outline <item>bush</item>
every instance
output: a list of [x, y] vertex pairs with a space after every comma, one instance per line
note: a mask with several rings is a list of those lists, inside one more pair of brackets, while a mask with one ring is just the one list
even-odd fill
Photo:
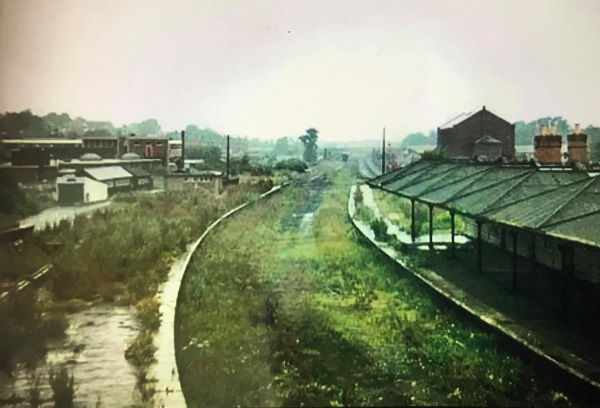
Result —
[[275, 164], [275, 170], [287, 170], [294, 171], [298, 173], [304, 173], [308, 169], [308, 165], [304, 161], [294, 158], [281, 161]]
[[74, 377], [71, 373], [70, 377], [67, 370], [64, 366], [57, 369], [51, 367], [49, 371], [49, 381], [53, 394], [54, 403], [56, 408], [69, 408], [73, 407], [75, 392], [74, 381]]
[[156, 362], [154, 354], [157, 349], [153, 341], [154, 341], [153, 334], [147, 330], [142, 330], [128, 346], [125, 352], [125, 357], [136, 369], [146, 369], [152, 364]]
[[156, 331], [159, 329], [161, 321], [161, 315], [159, 310], [160, 304], [155, 297], [150, 297], [143, 299], [136, 305], [135, 309], [135, 313], [136, 317], [141, 324], [144, 329], [152, 331]]
[[385, 241], [387, 238], [387, 225], [383, 219], [379, 218], [375, 218], [375, 219], [371, 221], [370, 226], [373, 231], [375, 235], [376, 240], [381, 241]]

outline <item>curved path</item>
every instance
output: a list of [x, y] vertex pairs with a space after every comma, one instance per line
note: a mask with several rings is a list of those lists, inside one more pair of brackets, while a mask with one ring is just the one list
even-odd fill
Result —
[[[171, 267], [167, 280], [159, 289], [157, 295], [160, 303], [161, 323], [159, 330], [155, 338], [155, 344], [157, 348], [155, 355], [157, 362], [151, 368], [150, 377], [156, 379], [155, 393], [155, 400], [159, 406], [173, 408], [186, 407], [185, 399], [181, 389], [175, 355], [175, 314], [178, 296], [183, 278], [188, 265], [193, 254], [209, 233], [223, 221], [232, 215], [252, 204], [252, 202], [247, 202], [224, 214], [209, 226], [200, 237], [188, 247], [188, 251]], [[261, 200], [279, 191], [290, 184], [285, 182], [260, 195]]]

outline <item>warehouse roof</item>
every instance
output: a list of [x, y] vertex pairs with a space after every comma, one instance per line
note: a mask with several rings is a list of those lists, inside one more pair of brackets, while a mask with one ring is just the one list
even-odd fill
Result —
[[131, 178], [133, 174], [131, 174], [121, 167], [117, 166], [108, 166], [104, 167], [97, 167], [85, 168], [84, 171], [93, 178], [99, 181], [105, 181], [109, 180], [127, 178]]
[[406, 167], [375, 178], [368, 182], [371, 186], [406, 197], [452, 210], [465, 215], [516, 227], [534, 230], [563, 239], [580, 242], [600, 247], [600, 230], [593, 227], [600, 219], [600, 177], [596, 177], [584, 172], [559, 170], [551, 171], [534, 167], [490, 165], [474, 165], [462, 163], [429, 162], [422, 160]]

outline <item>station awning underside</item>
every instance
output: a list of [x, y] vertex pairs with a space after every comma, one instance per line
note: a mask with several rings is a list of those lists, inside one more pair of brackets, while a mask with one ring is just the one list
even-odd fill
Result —
[[457, 163], [432, 162], [421, 160], [406, 167], [374, 178], [366, 182], [371, 186], [410, 199], [443, 208], [476, 219], [505, 225], [518, 229], [525, 229], [569, 241], [600, 248], [600, 177], [593, 177], [584, 172], [553, 170], [531, 167], [519, 167]]

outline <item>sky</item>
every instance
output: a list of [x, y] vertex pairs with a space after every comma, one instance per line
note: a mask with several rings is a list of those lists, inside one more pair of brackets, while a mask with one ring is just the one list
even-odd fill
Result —
[[117, 126], [155, 117], [166, 131], [179, 130], [192, 123], [234, 135], [264, 138], [301, 135], [309, 126], [318, 129], [322, 140], [361, 140], [379, 137], [385, 125], [389, 137], [400, 137], [408, 133], [433, 129], [464, 111], [485, 108], [512, 122], [561, 115], [573, 123], [600, 125], [600, 112], [594, 102], [600, 94], [600, 3], [596, 0], [416, 0], [304, 0], [300, 1], [156, 0], [0, 0], [0, 111], [30, 110], [39, 115], [64, 112], [91, 120], [108, 120]]

